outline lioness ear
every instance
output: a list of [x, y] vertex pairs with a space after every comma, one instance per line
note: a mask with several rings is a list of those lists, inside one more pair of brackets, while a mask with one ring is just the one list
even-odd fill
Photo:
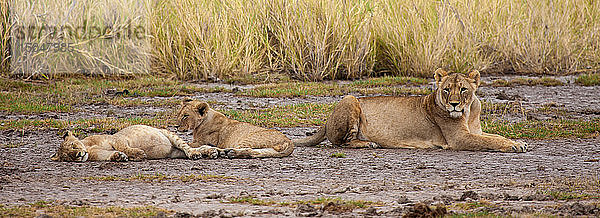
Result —
[[205, 115], [209, 108], [209, 107], [208, 103], [202, 102], [203, 103], [199, 104], [197, 109], [199, 114], [199, 115], [203, 116]]
[[434, 78], [436, 82], [436, 87], [439, 87], [439, 83], [441, 82], [442, 78], [448, 75], [448, 72], [447, 72], [440, 68], [438, 68], [434, 73]]
[[59, 158], [57, 154], [55, 153], [49, 158], [53, 161], [59, 161]]
[[471, 71], [468, 75], [469, 78], [474, 80], [474, 82], [478, 87], [480, 84], [480, 72], [478, 70], [475, 70]]

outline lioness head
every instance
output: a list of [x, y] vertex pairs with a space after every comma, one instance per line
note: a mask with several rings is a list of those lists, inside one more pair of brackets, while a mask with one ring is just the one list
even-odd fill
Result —
[[55, 154], [51, 156], [51, 160], [56, 161], [81, 162], [87, 161], [89, 155], [86, 148], [82, 142], [74, 136], [70, 130], [64, 137], [64, 142], [60, 146], [58, 150]]
[[178, 124], [178, 131], [185, 132], [183, 131], [192, 130], [201, 125], [204, 120], [207, 116], [208, 112], [210, 109], [208, 103], [187, 98], [181, 103], [181, 108], [177, 116]]
[[469, 110], [474, 98], [475, 92], [480, 83], [480, 73], [476, 70], [469, 73], [468, 76], [458, 73], [454, 73], [450, 74], [442, 69], [435, 70], [434, 76], [436, 83], [436, 88], [435, 92], [436, 98], [436, 104], [449, 113], [452, 118], [459, 118], [464, 114], [465, 110]]

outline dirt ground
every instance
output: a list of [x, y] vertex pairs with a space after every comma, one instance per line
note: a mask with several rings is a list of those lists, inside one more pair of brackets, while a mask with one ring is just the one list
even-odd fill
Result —
[[[110, 206], [131, 207], [149, 205], [176, 211], [178, 216], [192, 215], [209, 216], [403, 216], [419, 202], [432, 205], [440, 203], [446, 205], [448, 212], [459, 213], [511, 215], [538, 214], [565, 216], [600, 216], [600, 161], [600, 138], [581, 139], [525, 140], [532, 148], [527, 153], [513, 154], [485, 152], [465, 152], [438, 150], [380, 149], [342, 149], [325, 146], [316, 148], [298, 147], [290, 157], [278, 159], [214, 160], [153, 160], [123, 163], [100, 162], [72, 163], [53, 162], [48, 159], [61, 141], [57, 130], [37, 131], [24, 131], [13, 130], [1, 132], [0, 141], [23, 144], [13, 148], [0, 148], [0, 204], [17, 205], [47, 200], [75, 206], [87, 205], [103, 207]], [[509, 88], [481, 87], [479, 92], [483, 99], [495, 102], [511, 101], [498, 96], [518, 96], [526, 109], [553, 102], [580, 119], [590, 119], [600, 116], [600, 86], [586, 87], [568, 85], [556, 87], [528, 86]], [[93, 114], [79, 112], [68, 114], [51, 113], [29, 116], [2, 114], [1, 119], [34, 118], [74, 119], [84, 117], [99, 117], [148, 116], [172, 109], [156, 107], [131, 108], [101, 105], [89, 106]], [[229, 93], [198, 94], [198, 98], [231, 103], [220, 107], [243, 109], [304, 102], [336, 102], [342, 97], [274, 98], [236, 97]], [[372, 201], [369, 206], [341, 212], [324, 205], [284, 204], [288, 203], [314, 200], [321, 198], [337, 198], [349, 201]], [[316, 128], [285, 128], [279, 129], [291, 138], [303, 137]], [[232, 203], [234, 198], [252, 198], [275, 203]], [[139, 175], [161, 175], [167, 179], [130, 179]], [[211, 175], [206, 178], [187, 181], [179, 175]], [[344, 153], [344, 158], [331, 157], [335, 153]], [[188, 141], [192, 136], [179, 134]]]

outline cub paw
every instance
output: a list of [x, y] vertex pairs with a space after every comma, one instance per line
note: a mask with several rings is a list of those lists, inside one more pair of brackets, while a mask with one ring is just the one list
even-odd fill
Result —
[[193, 160], [197, 160], [202, 158], [203, 157], [202, 150], [198, 149], [191, 149], [188, 155], [188, 158]]
[[367, 145], [368, 148], [371, 148], [375, 149], [380, 148], [380, 145], [374, 142], [369, 142]]
[[203, 146], [197, 149], [199, 152], [199, 157], [197, 156], [192, 158], [198, 159], [203, 158], [215, 159], [219, 157], [219, 153], [218, 148], [213, 147], [209, 146]]
[[127, 162], [128, 160], [128, 156], [124, 153], [119, 151], [114, 153], [113, 153], [110, 158], [111, 161], [120, 162]]
[[238, 158], [251, 158], [253, 157], [249, 154], [252, 149], [248, 148], [244, 149], [224, 149], [223, 153], [223, 157], [231, 159]]
[[146, 159], [147, 155], [146, 154], [142, 149], [134, 151], [128, 156], [130, 157], [132, 161], [141, 161], [145, 159]]

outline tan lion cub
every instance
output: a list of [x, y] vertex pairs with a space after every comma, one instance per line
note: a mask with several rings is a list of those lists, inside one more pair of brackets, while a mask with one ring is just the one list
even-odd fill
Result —
[[193, 140], [192, 147], [196, 147], [209, 145], [214, 146], [213, 150], [219, 152], [221, 156], [229, 158], [251, 158], [284, 157], [288, 156], [294, 151], [294, 146], [290, 139], [278, 131], [266, 129], [242, 122], [230, 119], [221, 113], [211, 109], [207, 103], [190, 99], [186, 99], [182, 102], [178, 117], [179, 131], [193, 130]]
[[72, 161], [76, 162], [95, 161], [127, 161], [129, 160], [138, 161], [146, 159], [183, 158], [198, 159], [204, 156], [212, 158], [218, 157], [218, 153], [207, 148], [208, 146], [197, 148], [192, 148], [176, 135], [166, 130], [143, 125], [134, 125], [123, 129], [113, 135], [95, 135], [87, 137], [82, 140], [77, 139], [70, 130], [64, 137], [64, 141], [60, 146], [58, 150], [50, 159], [54, 161]]

